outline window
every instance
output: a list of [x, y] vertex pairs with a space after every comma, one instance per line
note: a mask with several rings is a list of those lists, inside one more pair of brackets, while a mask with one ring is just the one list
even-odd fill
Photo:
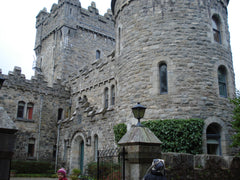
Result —
[[168, 87], [167, 83], [168, 85], [167, 74], [167, 66], [164, 62], [163, 64], [160, 64], [159, 68], [160, 84], [160, 94], [167, 94], [168, 92]]
[[100, 50], [97, 50], [96, 53], [96, 59], [100, 59], [101, 54]]
[[115, 105], [115, 86], [113, 84], [111, 87], [111, 105]]
[[227, 80], [226, 76], [227, 78], [226, 73], [227, 75], [226, 70], [226, 68], [224, 66], [220, 66], [218, 69], [218, 81], [219, 89], [219, 93], [221, 97], [225, 97], [226, 99], [227, 95], [227, 82], [226, 78]]
[[108, 106], [108, 100], [109, 102], [108, 95], [108, 88], [105, 88], [104, 93], [104, 108], [106, 108], [107, 110]]
[[98, 153], [98, 137], [96, 134], [94, 137], [94, 160], [97, 161]]
[[64, 109], [60, 108], [58, 110], [58, 120], [57, 118], [58, 121], [62, 119], [63, 110]]
[[222, 154], [221, 151], [221, 138], [220, 133], [221, 129], [220, 125], [217, 124], [217, 123], [214, 123], [210, 124], [207, 128], [207, 153], [210, 154], [216, 155], [220, 155]]
[[18, 104], [17, 117], [18, 118], [24, 119], [22, 118], [24, 118], [24, 114], [25, 102], [24, 101], [20, 101]]
[[35, 139], [34, 138], [30, 138], [29, 140], [28, 147], [28, 157], [34, 157], [35, 143]]
[[213, 15], [212, 18], [212, 25], [213, 33], [214, 41], [220, 43], [221, 43], [221, 36], [220, 25], [220, 21], [218, 16], [217, 15]]
[[27, 118], [28, 120], [32, 120], [33, 110], [33, 105], [34, 107], [33, 103], [28, 103], [27, 106]]
[[120, 53], [121, 47], [120, 49], [121, 43], [121, 28], [119, 26], [118, 31], [118, 54], [120, 54]]
[[66, 111], [66, 118], [70, 118], [71, 116], [71, 106], [69, 106]]
[[52, 157], [54, 161], [56, 158], [56, 152], [57, 146], [55, 145], [53, 145], [53, 148]]

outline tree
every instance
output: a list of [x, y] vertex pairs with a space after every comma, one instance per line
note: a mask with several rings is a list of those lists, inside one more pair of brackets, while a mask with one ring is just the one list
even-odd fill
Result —
[[231, 98], [231, 103], [235, 104], [234, 105], [233, 116], [234, 121], [232, 123], [233, 129], [237, 132], [232, 136], [233, 140], [232, 147], [240, 147], [240, 92], [238, 89], [236, 92], [236, 98], [232, 99]]

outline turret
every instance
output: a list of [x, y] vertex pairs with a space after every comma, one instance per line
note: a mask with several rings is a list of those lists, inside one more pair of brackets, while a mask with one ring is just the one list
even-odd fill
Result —
[[[116, 70], [118, 86], [118, 98], [116, 101], [119, 107], [119, 117], [123, 122], [132, 117], [125, 109], [127, 103], [128, 109], [135, 103], [140, 102], [148, 107], [148, 111], [144, 118], [149, 119], [178, 119], [199, 118], [204, 119], [206, 123], [205, 130], [207, 134], [207, 128], [211, 123], [216, 123], [219, 129], [218, 133], [222, 133], [222, 154], [229, 152], [228, 146], [230, 141], [229, 137], [223, 133], [228, 134], [231, 130], [227, 128], [231, 120], [232, 109], [228, 98], [233, 98], [235, 94], [235, 85], [228, 27], [227, 12], [227, 7], [228, 1], [218, 0], [209, 1], [201, 0], [168, 0], [164, 1], [134, 0], [112, 0], [112, 9], [115, 20], [116, 46], [116, 61], [118, 69]], [[204, 144], [208, 142], [205, 138]], [[204, 153], [208, 150], [204, 148]], [[220, 131], [221, 128], [225, 130]]]

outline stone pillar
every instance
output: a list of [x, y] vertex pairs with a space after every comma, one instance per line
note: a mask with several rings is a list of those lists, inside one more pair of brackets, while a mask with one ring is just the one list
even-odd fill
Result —
[[161, 156], [161, 142], [148, 128], [144, 127], [132, 126], [130, 130], [126, 133], [118, 143], [120, 146], [124, 146], [126, 151], [125, 160], [125, 180], [141, 180], [150, 166], [154, 158], [155, 159], [159, 159]]

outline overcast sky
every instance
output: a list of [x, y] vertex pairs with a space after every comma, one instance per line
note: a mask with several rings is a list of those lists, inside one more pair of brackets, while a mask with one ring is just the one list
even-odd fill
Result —
[[[35, 28], [36, 16], [43, 7], [46, 7], [49, 12], [53, 3], [58, 3], [58, 0], [5, 0], [1, 2], [0, 11], [0, 23], [1, 21], [0, 30], [0, 68], [3, 74], [8, 74], [8, 71], [13, 71], [14, 66], [19, 66], [22, 70], [22, 74], [25, 74], [26, 78], [29, 80], [34, 73], [32, 69], [32, 65], [34, 60], [35, 54], [33, 50], [35, 41], [35, 36], [36, 30]], [[229, 23], [229, 27], [231, 39], [231, 43], [235, 76], [236, 86], [240, 91], [240, 47], [239, 49], [240, 35], [239, 31], [240, 25], [239, 20], [240, 16], [239, 14], [240, 0], [231, 0], [228, 7]], [[111, 0], [95, 0], [97, 8], [102, 16], [110, 8]], [[87, 8], [91, 4], [92, 0], [80, 0], [81, 4], [83, 8]]]

